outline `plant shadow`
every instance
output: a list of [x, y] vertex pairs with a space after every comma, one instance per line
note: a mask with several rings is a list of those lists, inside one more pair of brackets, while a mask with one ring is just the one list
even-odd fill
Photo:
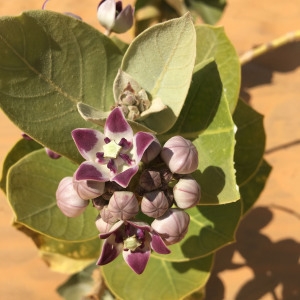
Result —
[[[206, 288], [206, 300], [215, 300], [224, 299], [225, 295], [225, 287], [218, 273], [228, 270], [234, 270], [247, 266], [253, 271], [253, 278], [244, 284], [237, 294], [234, 299], [239, 300], [248, 300], [260, 299], [267, 294], [273, 296], [273, 299], [279, 299], [275, 292], [275, 288], [280, 284], [282, 287], [282, 299], [287, 300], [300, 299], [300, 266], [299, 262], [300, 252], [300, 244], [291, 239], [285, 239], [277, 242], [273, 242], [265, 235], [259, 231], [270, 223], [273, 217], [272, 211], [266, 207], [257, 207], [250, 211], [241, 222], [236, 234], [236, 242], [219, 250], [216, 255], [213, 269]], [[236, 252], [244, 258], [245, 263], [237, 264], [233, 262], [233, 257]]]

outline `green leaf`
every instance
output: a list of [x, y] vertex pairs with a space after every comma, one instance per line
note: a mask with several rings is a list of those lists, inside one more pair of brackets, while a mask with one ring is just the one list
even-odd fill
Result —
[[43, 149], [31, 153], [20, 160], [10, 168], [8, 173], [7, 196], [11, 206], [15, 214], [15, 221], [33, 230], [50, 237], [61, 240], [72, 241], [82, 241], [92, 239], [98, 236], [98, 230], [96, 229], [94, 221], [97, 215], [96, 209], [89, 205], [83, 214], [76, 218], [69, 218], [62, 214], [56, 204], [56, 199], [55, 194], [59, 183], [62, 178], [68, 176], [72, 176], [75, 171], [77, 166], [72, 163], [63, 157], [57, 160], [50, 159]]
[[214, 61], [208, 60], [196, 66], [192, 79], [192, 81], [186, 100], [178, 118], [172, 128], [159, 139], [166, 140], [172, 136], [176, 135], [180, 135], [186, 138], [190, 138], [191, 139], [197, 137], [199, 133], [205, 130], [213, 120], [218, 109], [222, 93], [222, 84], [216, 64]]
[[239, 58], [233, 46], [226, 35], [223, 28], [206, 25], [195, 26], [197, 39], [196, 46], [197, 51], [195, 64], [200, 63], [210, 58], [214, 58], [217, 64], [223, 86], [223, 89], [227, 99], [231, 113], [233, 113], [237, 103], [240, 89], [240, 67]]
[[127, 73], [138, 82], [138, 84], [150, 94], [152, 99], [159, 98], [169, 107], [163, 111], [149, 115], [142, 123], [156, 132], [161, 133], [171, 128], [179, 114], [184, 103], [190, 84], [194, 66], [195, 52], [195, 30], [190, 15], [188, 14], [180, 18], [171, 20], [154, 26], [148, 29], [141, 34], [132, 42], [124, 56], [122, 63], [121, 69]]
[[20, 224], [16, 223], [14, 225], [17, 229], [25, 234], [31, 238], [39, 250], [39, 255], [46, 263], [49, 268], [54, 271], [63, 273], [68, 274], [72, 274], [78, 272], [82, 270], [93, 262], [99, 257], [101, 241], [98, 236], [94, 239], [82, 242], [73, 242], [58, 240], [49, 237], [34, 231]]
[[224, 94], [222, 95], [218, 110], [213, 120], [205, 131], [201, 133], [197, 139], [193, 142], [198, 151], [199, 163], [198, 170], [193, 174], [195, 178], [201, 186], [201, 197], [200, 204], [221, 204], [233, 202], [241, 198], [240, 197], [236, 181], [234, 165], [234, 155], [235, 137], [234, 126], [227, 102]]
[[212, 266], [212, 255], [199, 259], [181, 263], [175, 262], [171, 262], [151, 257], [143, 274], [138, 275], [133, 272], [124, 261], [122, 255], [118, 255], [120, 256], [110, 264], [101, 267], [104, 278], [109, 289], [118, 297], [124, 300], [130, 300], [134, 299], [145, 300], [160, 299], [169, 300], [180, 299], [192, 293], [205, 285], [208, 279], [210, 270]]
[[254, 204], [263, 190], [265, 186], [267, 180], [271, 172], [272, 168], [265, 160], [263, 160], [255, 174], [251, 177], [251, 179], [246, 182], [242, 185], [240, 186], [241, 200], [242, 198], [243, 208], [243, 214], [245, 214]]
[[236, 142], [234, 159], [235, 163], [237, 182], [239, 186], [250, 180], [259, 167], [262, 161], [265, 149], [265, 145], [266, 137], [263, 124], [263, 116], [257, 112], [243, 101], [240, 100], [233, 115], [233, 119], [238, 129], [236, 133]]
[[240, 220], [242, 209], [242, 205], [241, 201], [236, 201], [236, 202], [219, 205], [206, 205], [200, 206], [187, 210], [190, 216], [190, 222], [188, 232], [183, 240], [179, 243], [169, 246], [171, 253], [167, 255], [161, 255], [154, 252], [152, 253], [152, 257], [157, 257], [166, 261], [181, 262], [200, 258], [216, 251], [217, 249], [234, 241], [234, 235]]
[[21, 139], [21, 140], [17, 142], [7, 155], [4, 162], [2, 170], [2, 177], [0, 183], [0, 188], [4, 191], [2, 192], [6, 193], [6, 179], [9, 168], [24, 156], [28, 154], [33, 151], [40, 149], [42, 146], [34, 141], [32, 140]]
[[68, 157], [73, 160], [79, 162], [81, 158], [70, 135], [71, 130], [78, 127], [91, 127], [91, 124], [86, 123], [79, 115], [76, 107], [78, 102], [83, 102], [106, 112], [114, 102], [113, 95], [113, 82], [121, 62], [122, 54], [116, 45], [107, 37], [88, 25], [79, 20], [65, 15], [43, 10], [38, 11], [28, 11], [17, 17], [0, 17], [0, 106], [12, 121], [24, 131], [40, 143], [56, 152]]
[[202, 18], [205, 23], [212, 24], [212, 25], [218, 22], [222, 15], [226, 5], [226, 1], [224, 0], [189, 0], [185, 2], [187, 2], [187, 6], [190, 10], [194, 11]]

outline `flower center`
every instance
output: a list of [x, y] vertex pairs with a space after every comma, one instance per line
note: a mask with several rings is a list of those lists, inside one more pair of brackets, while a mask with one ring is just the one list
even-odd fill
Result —
[[124, 240], [124, 248], [129, 250], [134, 251], [140, 246], [143, 244], [137, 239], [136, 235], [132, 235], [134, 236], [129, 237]]
[[104, 153], [104, 157], [107, 158], [112, 158], [116, 159], [119, 154], [122, 148], [123, 147], [119, 145], [113, 140], [103, 146]]

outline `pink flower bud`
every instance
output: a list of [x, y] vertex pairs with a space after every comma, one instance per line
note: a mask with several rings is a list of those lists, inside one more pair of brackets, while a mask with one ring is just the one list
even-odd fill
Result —
[[161, 157], [166, 164], [173, 173], [182, 174], [188, 174], [193, 172], [197, 169], [198, 165], [198, 153], [196, 147], [192, 143], [192, 142], [180, 136], [174, 136], [165, 143], [161, 152]]
[[167, 245], [171, 245], [172, 244], [177, 243], [183, 239], [187, 232], [190, 219], [189, 215], [184, 211], [179, 209], [171, 208], [162, 216], [156, 219], [152, 222], [151, 226], [154, 230], [156, 232], [163, 238]]
[[89, 201], [84, 200], [79, 197], [76, 191], [73, 186], [73, 178], [71, 177], [64, 177], [60, 182], [57, 189], [56, 194], [57, 204], [60, 209], [63, 213], [64, 214], [69, 217], [76, 217], [80, 215], [86, 208], [89, 203]]
[[139, 209], [139, 205], [138, 201], [133, 193], [128, 191], [116, 191], [112, 196], [109, 202], [108, 207], [109, 210], [114, 217], [120, 220], [128, 220], [132, 218], [138, 213]]
[[100, 196], [104, 193], [105, 185], [105, 183], [103, 182], [94, 181], [90, 180], [84, 180], [76, 181], [74, 178], [73, 184], [74, 188], [77, 192], [80, 198], [87, 200], [96, 198]]
[[197, 205], [199, 203], [201, 194], [200, 191], [200, 187], [196, 180], [189, 176], [184, 176], [186, 177], [181, 178], [175, 186], [174, 185], [173, 192], [174, 198], [176, 203], [179, 208], [184, 209], [190, 208]]
[[161, 179], [160, 172], [152, 170], [144, 170], [141, 175], [139, 180], [139, 184], [145, 191], [149, 192], [157, 189], [161, 187], [162, 185]]
[[100, 213], [101, 217], [103, 220], [105, 222], [109, 224], [113, 224], [117, 221], [119, 220], [110, 212], [110, 211], [106, 205], [105, 208], [104, 206]]
[[158, 140], [156, 138], [150, 145], [144, 153], [142, 158], [142, 162], [146, 163], [146, 164], [150, 162], [158, 156], [161, 151], [162, 148]]
[[99, 231], [101, 233], [105, 233], [109, 232], [109, 231], [112, 226], [112, 224], [107, 223], [99, 216], [98, 216], [95, 222], [96, 226], [96, 227]]
[[151, 217], [156, 218], [160, 217], [161, 216], [168, 210], [169, 206], [169, 202], [167, 198], [164, 193], [165, 192], [159, 191], [154, 191], [144, 195], [144, 196], [141, 203], [141, 209], [143, 213]]

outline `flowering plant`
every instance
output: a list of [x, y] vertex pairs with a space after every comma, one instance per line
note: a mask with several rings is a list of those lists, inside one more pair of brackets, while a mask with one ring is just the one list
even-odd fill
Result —
[[[138, 299], [147, 293], [150, 298], [181, 299], [203, 288], [208, 278], [216, 250], [233, 241], [235, 231], [243, 214], [252, 206], [264, 186], [270, 168], [263, 158], [265, 139], [261, 116], [239, 99], [240, 66], [238, 57], [222, 28], [205, 25], [194, 25], [191, 15], [181, 1], [176, 1], [178, 17], [143, 30], [141, 25], [148, 22], [137, 19], [136, 30], [139, 34], [129, 45], [108, 35], [112, 32], [122, 32], [132, 26], [134, 14], [133, 8], [123, 8], [120, 1], [105, 0], [100, 2], [98, 9], [99, 22], [106, 27], [106, 35], [94, 29], [76, 17], [43, 10], [25, 12], [19, 17], [0, 18], [0, 48], [1, 108], [24, 133], [27, 138], [19, 141], [12, 149], [5, 160], [1, 185], [15, 214], [15, 226], [33, 239], [43, 258], [53, 269], [75, 274], [84, 270], [90, 272], [101, 265], [101, 273], [110, 292], [123, 299]], [[59, 289], [62, 294], [71, 286], [69, 282]], [[142, 1], [137, 1], [136, 11], [143, 9]], [[195, 1], [187, 1], [196, 9]]]

